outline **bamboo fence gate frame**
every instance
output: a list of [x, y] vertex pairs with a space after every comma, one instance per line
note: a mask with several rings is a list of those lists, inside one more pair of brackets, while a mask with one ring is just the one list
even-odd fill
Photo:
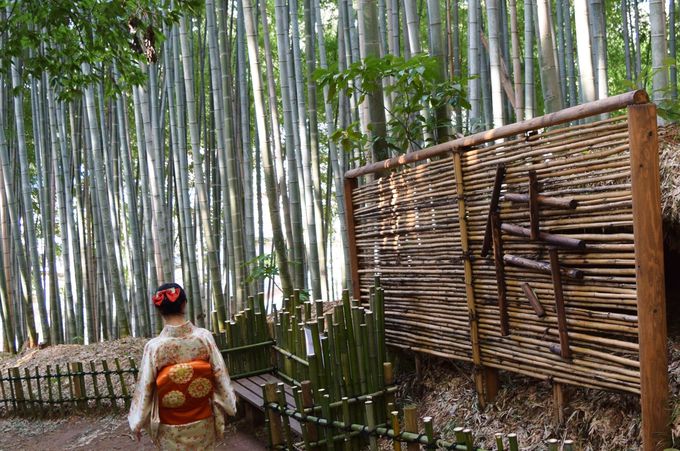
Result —
[[[670, 443], [663, 246], [661, 219], [656, 108], [641, 89], [454, 140], [425, 149], [347, 171], [344, 184], [354, 299], [367, 300], [367, 282], [380, 275], [385, 294], [386, 334], [389, 345], [473, 363], [475, 384], [481, 404], [493, 401], [498, 389], [498, 368], [553, 382], [556, 403], [564, 405], [563, 385], [575, 385], [640, 394], [644, 450], [663, 449]], [[626, 115], [597, 121], [597, 116], [626, 108]], [[585, 124], [549, 129], [554, 126], [588, 118]], [[359, 186], [358, 178], [372, 174], [376, 177]], [[418, 165], [394, 171], [413, 162]]]

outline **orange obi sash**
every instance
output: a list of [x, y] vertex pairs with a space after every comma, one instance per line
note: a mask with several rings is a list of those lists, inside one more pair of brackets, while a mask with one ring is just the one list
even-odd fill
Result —
[[213, 415], [210, 399], [213, 392], [214, 378], [210, 363], [202, 360], [196, 360], [190, 362], [166, 366], [157, 374], [156, 383], [158, 394], [158, 400], [160, 423], [171, 425], [181, 425], [208, 418]]

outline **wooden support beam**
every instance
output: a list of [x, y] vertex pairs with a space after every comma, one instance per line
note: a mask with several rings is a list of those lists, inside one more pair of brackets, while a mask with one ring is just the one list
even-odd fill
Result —
[[670, 420], [667, 343], [666, 305], [664, 274], [664, 264], [659, 167], [659, 157], [656, 107], [652, 103], [628, 107], [628, 129], [630, 144], [633, 219], [635, 244], [637, 299], [639, 331], [640, 383], [641, 399], [642, 443], [644, 451], [661, 450], [670, 446]]
[[500, 219], [497, 212], [493, 212], [491, 217], [494, 253], [494, 262], [496, 273], [498, 299], [498, 303], [500, 322], [500, 331], [502, 336], [509, 336], [509, 323], [507, 309], [507, 304], [503, 252], [503, 247], [501, 233], [499, 225]]
[[491, 246], [492, 234], [491, 216], [497, 210], [503, 181], [506, 173], [505, 167], [502, 163], [497, 166], [490, 202], [489, 212], [487, 218], [487, 220], [482, 248], [480, 255], [486, 257]]
[[[541, 261], [533, 260], [510, 254], [504, 254], [503, 256], [504, 262], [510, 265], [531, 269], [547, 274], [552, 274], [552, 269], [550, 263]], [[578, 269], [566, 268], [560, 265], [560, 271], [563, 276], [575, 279], [583, 279], [584, 276], [582, 271]]]
[[561, 357], [565, 359], [571, 359], [571, 352], [569, 346], [569, 342], [565, 309], [559, 261], [558, 252], [554, 247], [549, 249], [555, 300], [556, 310], [558, 325], [560, 343]]
[[538, 199], [539, 191], [538, 184], [535, 170], [529, 170], [529, 201], [530, 223], [530, 238], [536, 241], [539, 237], [539, 224], [540, 216]]
[[542, 306], [537, 296], [534, 291], [528, 283], [524, 282], [521, 286], [524, 293], [535, 312], [538, 317], [541, 318], [545, 316], [545, 311]]
[[563, 424], [565, 417], [565, 410], [567, 406], [568, 402], [567, 388], [563, 383], [553, 382], [552, 384], [555, 415], [554, 419], [557, 424]]
[[487, 402], [491, 403], [495, 402], [499, 389], [500, 385], [500, 380], [498, 370], [495, 368], [488, 367], [484, 367], [483, 372], [484, 370], [485, 388], [485, 397]]
[[[539, 205], [547, 207], [570, 209], [577, 209], [578, 203], [574, 198], [561, 198], [539, 195], [536, 198]], [[530, 195], [526, 194], [510, 193], [506, 193], [504, 196], [504, 200], [518, 203], [528, 203], [530, 200]]]
[[[543, 232], [539, 232], [539, 239], [548, 243], [562, 247], [580, 249], [585, 249], [586, 246], [585, 241], [571, 237]], [[531, 236], [531, 231], [530, 229], [512, 224], [502, 223], [501, 225], [501, 229], [508, 234], [530, 238]]]
[[344, 193], [345, 211], [346, 217], [350, 265], [351, 279], [352, 284], [351, 288], [352, 296], [359, 301], [360, 298], [360, 283], [359, 270], [358, 253], [356, 239], [354, 214], [353, 193], [354, 189], [358, 186], [358, 182], [356, 178], [345, 178], [344, 183]]

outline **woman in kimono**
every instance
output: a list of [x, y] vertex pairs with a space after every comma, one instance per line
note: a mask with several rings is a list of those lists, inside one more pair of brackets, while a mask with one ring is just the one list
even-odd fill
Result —
[[212, 450], [216, 439], [222, 437], [225, 424], [225, 414], [234, 416], [236, 412], [235, 397], [225, 364], [210, 331], [195, 326], [184, 317], [186, 294], [179, 284], [169, 283], [160, 286], [153, 297], [153, 303], [162, 316], [164, 327], [159, 336], [150, 340], [145, 346], [141, 365], [128, 419], [130, 427], [139, 441], [142, 429], [146, 429], [155, 444], [163, 450]]

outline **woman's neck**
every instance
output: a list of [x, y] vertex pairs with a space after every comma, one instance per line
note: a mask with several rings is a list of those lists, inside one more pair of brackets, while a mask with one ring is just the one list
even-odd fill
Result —
[[164, 315], [163, 320], [166, 325], [176, 326], [184, 324], [187, 320], [183, 314], [180, 315], [171, 315], [165, 316]]

